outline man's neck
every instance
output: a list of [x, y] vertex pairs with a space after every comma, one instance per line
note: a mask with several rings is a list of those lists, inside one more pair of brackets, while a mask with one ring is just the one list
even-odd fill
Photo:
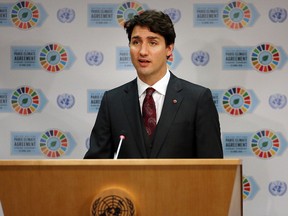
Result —
[[152, 86], [164, 77], [168, 71], [166, 68], [165, 72], [157, 74], [158, 75], [152, 76], [138, 76], [140, 80], [150, 86]]

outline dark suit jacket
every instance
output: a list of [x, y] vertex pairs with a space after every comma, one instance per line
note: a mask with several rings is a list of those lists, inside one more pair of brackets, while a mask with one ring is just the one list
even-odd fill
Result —
[[85, 159], [100, 158], [112, 158], [117, 149], [119, 142], [119, 135], [124, 134], [126, 138], [122, 143], [118, 158], [222, 158], [223, 154], [218, 113], [215, 107], [210, 90], [201, 86], [186, 81], [178, 78], [171, 73], [163, 106], [161, 115], [156, 130], [150, 156], [145, 146], [143, 124], [140, 110], [137, 83], [136, 79], [117, 88], [105, 92], [101, 104], [95, 124], [91, 133], [90, 142], [90, 148], [84, 156]]

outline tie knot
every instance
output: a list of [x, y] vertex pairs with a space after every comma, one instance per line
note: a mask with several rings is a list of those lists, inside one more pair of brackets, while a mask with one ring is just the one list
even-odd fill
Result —
[[146, 90], [146, 95], [149, 96], [150, 96], [154, 93], [155, 89], [151, 87], [148, 87]]

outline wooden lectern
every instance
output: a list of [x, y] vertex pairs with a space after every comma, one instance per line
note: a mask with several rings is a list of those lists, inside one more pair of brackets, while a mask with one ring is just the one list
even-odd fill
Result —
[[[242, 169], [241, 160], [234, 159], [126, 159], [117, 160], [0, 160], [0, 200], [5, 216], [70, 216], [111, 215], [102, 211], [108, 203], [100, 204], [100, 198], [95, 200], [99, 194], [107, 189], [122, 189], [131, 195], [133, 203], [135, 208], [135, 214], [129, 214], [120, 209], [109, 207], [110, 211], [115, 210], [113, 215], [162, 216], [242, 216]], [[118, 200], [116, 205], [124, 206], [123, 202]], [[100, 214], [96, 208], [103, 209]], [[112, 196], [111, 204], [116, 196]]]

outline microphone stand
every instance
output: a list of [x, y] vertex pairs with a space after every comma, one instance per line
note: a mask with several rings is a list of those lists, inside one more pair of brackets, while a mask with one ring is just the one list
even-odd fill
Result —
[[125, 136], [124, 135], [120, 135], [120, 139], [116, 154], [115, 154], [113, 159], [116, 160], [118, 159], [119, 152], [122, 144], [122, 142], [125, 138]]

